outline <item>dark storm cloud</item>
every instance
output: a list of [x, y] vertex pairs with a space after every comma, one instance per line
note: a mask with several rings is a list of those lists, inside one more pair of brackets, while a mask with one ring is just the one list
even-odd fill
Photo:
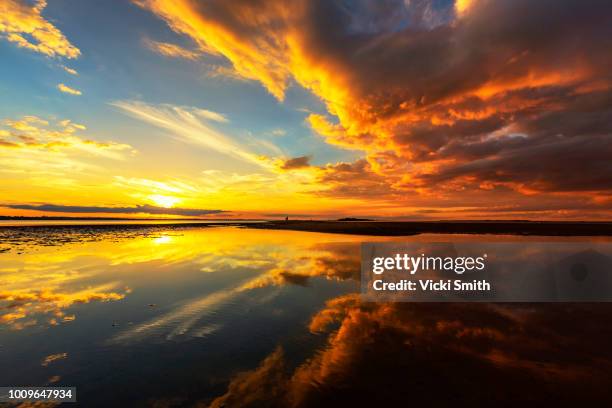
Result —
[[460, 177], [471, 176], [481, 180], [519, 184], [535, 190], [550, 191], [589, 191], [612, 190], [612, 135], [602, 136], [563, 138], [548, 143], [507, 150], [495, 156], [469, 162], [455, 166], [442, 167], [437, 173], [421, 177], [428, 183], [437, 183]]
[[[379, 31], [369, 28], [356, 33], [349, 30], [347, 12], [334, 2], [310, 3], [310, 17], [303, 38], [308, 50], [348, 79], [352, 100], [333, 107], [341, 113], [341, 124], [348, 129], [356, 123], [366, 130], [369, 123], [383, 130], [376, 138], [382, 144], [389, 134], [398, 154], [406, 160], [429, 165], [427, 173], [416, 168], [412, 176], [422, 187], [432, 181], [461, 183], [464, 175], [470, 175], [472, 188], [482, 182], [502, 182], [520, 191], [526, 183], [534, 191], [612, 191], [609, 175], [609, 137], [612, 133], [612, 53], [612, 3], [602, 1], [584, 2], [574, 1], [475, 1], [466, 15], [433, 27], [407, 23], [400, 31], [378, 23]], [[390, 165], [382, 172], [368, 174], [374, 179], [382, 174], [389, 178], [390, 194], [403, 168]], [[374, 129], [352, 137], [363, 138], [362, 148], [369, 150], [373, 145], [368, 141]], [[333, 190], [344, 196], [343, 188], [336, 185]], [[386, 11], [382, 14], [394, 17], [398, 15]], [[346, 190], [350, 190], [351, 181], [347, 179]], [[324, 19], [314, 18], [322, 13], [326, 15]], [[455, 163], [450, 166], [443, 163], [449, 160]], [[338, 180], [330, 174], [327, 179]]]
[[301, 157], [297, 157], [286, 160], [281, 166], [281, 168], [285, 170], [289, 170], [309, 167], [311, 158], [310, 156], [299, 156]]
[[355, 196], [364, 197], [370, 197], [374, 198], [389, 195], [392, 189], [387, 178], [373, 173], [370, 163], [365, 158], [351, 163], [345, 163], [343, 162], [321, 168], [322, 172], [319, 178], [319, 182], [329, 187], [327, 190], [320, 192], [321, 195], [350, 198]]

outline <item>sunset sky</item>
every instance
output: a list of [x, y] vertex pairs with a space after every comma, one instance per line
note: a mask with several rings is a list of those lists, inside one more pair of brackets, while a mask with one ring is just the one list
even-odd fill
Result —
[[517, 219], [610, 220], [612, 202], [612, 3], [605, 0], [456, 0], [306, 0], [284, 1], [244, 0], [52, 0], [46, 1], [0, 0], [0, 215], [163, 216], [234, 218], [333, 218], [348, 216], [407, 219]]

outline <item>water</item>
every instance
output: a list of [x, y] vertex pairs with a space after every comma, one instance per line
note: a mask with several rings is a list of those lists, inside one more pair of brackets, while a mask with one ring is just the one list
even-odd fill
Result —
[[80, 230], [76, 229], [0, 229], [0, 385], [52, 385], [77, 387], [78, 406], [316, 406], [349, 403], [356, 405], [384, 401], [394, 404], [417, 403], [471, 405], [494, 399], [509, 402], [597, 402], [603, 399], [610, 385], [612, 308], [605, 304], [537, 305], [411, 304], [360, 303], [359, 298], [359, 243], [366, 240], [384, 241], [539, 240], [543, 238], [421, 235], [407, 238], [387, 238], [219, 227], [170, 228], [164, 225], [141, 229]]

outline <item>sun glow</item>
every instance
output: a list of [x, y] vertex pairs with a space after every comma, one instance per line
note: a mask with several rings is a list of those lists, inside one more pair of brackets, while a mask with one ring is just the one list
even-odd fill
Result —
[[154, 195], [150, 195], [148, 198], [154, 202], [158, 206], [166, 208], [170, 208], [177, 204], [180, 200], [178, 198], [170, 196], [155, 194]]
[[455, 9], [458, 15], [461, 16], [465, 14], [473, 4], [475, 2], [472, 0], [456, 0], [455, 5]]
[[172, 242], [172, 237], [168, 235], [162, 235], [162, 236], [154, 238], [153, 241], [156, 245], [167, 244]]

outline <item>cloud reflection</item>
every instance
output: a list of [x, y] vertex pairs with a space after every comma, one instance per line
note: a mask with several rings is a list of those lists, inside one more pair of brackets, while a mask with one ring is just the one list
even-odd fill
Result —
[[[599, 329], [610, 324], [610, 308], [603, 305], [538, 305], [442, 304], [385, 304], [361, 303], [356, 294], [330, 300], [325, 308], [313, 317], [309, 328], [314, 332], [327, 334], [327, 346], [287, 374], [287, 363], [280, 348], [273, 352], [256, 369], [236, 376], [229, 385], [227, 392], [212, 403], [212, 407], [279, 406], [320, 406], [326, 403], [368, 405], [383, 401], [393, 406], [407, 402], [467, 406], [484, 398], [502, 399], [510, 404], [534, 402], [593, 403], [606, 399], [609, 383], [605, 374], [612, 365], [612, 354], [606, 344], [612, 331]], [[593, 339], [593, 343], [583, 342], [584, 336]]]
[[245, 302], [249, 292], [258, 289], [269, 287], [280, 287], [286, 285], [307, 285], [310, 278], [319, 277], [338, 280], [357, 279], [359, 275], [359, 258], [356, 252], [346, 250], [356, 244], [336, 243], [314, 244], [310, 242], [301, 243], [291, 242], [282, 247], [285, 251], [279, 251], [280, 242], [272, 242], [259, 241], [259, 245], [236, 248], [245, 241], [224, 241], [223, 246], [215, 248], [215, 254], [200, 253], [200, 259], [205, 259], [208, 265], [206, 270], [210, 273], [221, 268], [236, 267], [249, 267], [254, 269], [255, 275], [234, 286], [193, 299], [181, 306], [145, 322], [125, 330], [111, 339], [110, 344], [123, 344], [147, 339], [154, 334], [165, 333], [166, 340], [177, 340], [180, 336], [201, 337], [219, 329], [224, 324], [212, 321], [220, 317], [215, 314], [220, 308], [230, 308]]
[[54, 325], [75, 320], [75, 314], [66, 315], [65, 310], [76, 304], [83, 304], [93, 302], [105, 302], [119, 300], [125, 298], [125, 293], [110, 291], [116, 285], [110, 284], [74, 292], [62, 292], [55, 289], [46, 288], [30, 290], [8, 290], [0, 291], [0, 314], [0, 324], [5, 324], [14, 329], [18, 330], [38, 323], [33, 317], [44, 315], [48, 324]]

